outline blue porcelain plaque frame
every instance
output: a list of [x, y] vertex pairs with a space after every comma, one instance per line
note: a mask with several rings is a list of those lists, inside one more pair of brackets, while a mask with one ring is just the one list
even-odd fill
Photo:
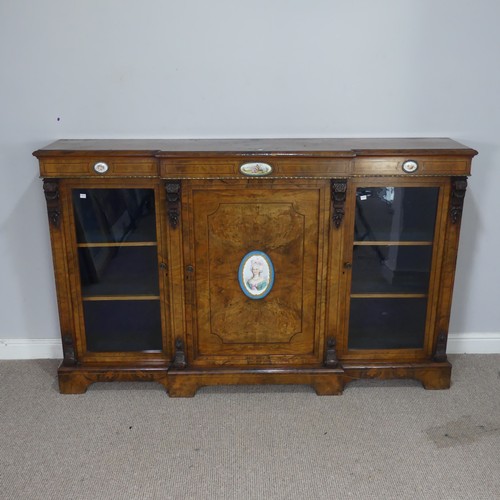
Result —
[[271, 259], [265, 252], [256, 250], [246, 254], [241, 261], [238, 273], [239, 285], [244, 294], [251, 299], [255, 300], [262, 299], [270, 293], [274, 284], [274, 267]]

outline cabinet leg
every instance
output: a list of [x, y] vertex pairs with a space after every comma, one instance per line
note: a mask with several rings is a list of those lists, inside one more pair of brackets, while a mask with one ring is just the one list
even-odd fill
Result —
[[182, 397], [186, 398], [190, 397], [194, 397], [199, 387], [199, 385], [195, 382], [190, 380], [189, 377], [176, 377], [169, 374], [168, 393], [169, 397]]
[[342, 395], [344, 387], [344, 382], [341, 376], [334, 376], [336, 377], [321, 378], [314, 381], [312, 385], [317, 395], [321, 396], [336, 395]]
[[88, 387], [93, 381], [86, 378], [83, 374], [77, 373], [59, 373], [58, 378], [59, 388], [60, 394], [82, 394], [86, 392]]
[[442, 370], [424, 371], [415, 375], [415, 378], [418, 379], [426, 390], [440, 390], [449, 389], [451, 384], [451, 368], [444, 367]]

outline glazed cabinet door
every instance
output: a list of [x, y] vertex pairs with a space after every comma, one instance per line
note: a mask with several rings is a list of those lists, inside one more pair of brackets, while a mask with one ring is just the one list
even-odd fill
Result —
[[188, 363], [194, 366], [231, 365], [317, 365], [323, 362], [325, 287], [330, 194], [328, 182], [321, 180], [288, 182], [276, 180], [239, 180], [183, 181], [183, 207], [188, 343], [187, 347]]
[[161, 192], [157, 182], [136, 181], [128, 186], [127, 181], [108, 181], [104, 184], [90, 181], [68, 182], [64, 185], [65, 204], [69, 213], [66, 240], [69, 244], [70, 263], [68, 267], [73, 295], [74, 318], [79, 359], [88, 362], [119, 362], [167, 359], [167, 344], [165, 330], [168, 302], [166, 291], [161, 236]]
[[432, 350], [436, 329], [441, 267], [447, 214], [445, 209], [449, 182], [424, 178], [414, 182], [403, 180], [359, 179], [353, 181], [349, 195], [351, 236], [346, 239], [345, 254], [345, 285], [348, 296], [346, 303], [344, 329], [345, 334], [341, 351], [343, 359], [388, 359], [392, 356], [400, 360], [408, 360], [428, 358]]

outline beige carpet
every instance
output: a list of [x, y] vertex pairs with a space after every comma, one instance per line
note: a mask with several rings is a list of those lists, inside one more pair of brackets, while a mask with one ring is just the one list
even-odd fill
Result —
[[93, 384], [85, 395], [65, 396], [58, 394], [55, 376], [58, 361], [0, 361], [0, 499], [62, 499], [324, 499], [500, 499], [500, 355], [449, 356], [454, 366], [450, 391], [426, 391], [413, 381], [362, 381], [348, 385], [342, 397], [317, 397], [311, 388], [296, 386], [202, 388], [194, 399], [169, 399], [159, 384], [123, 383]]

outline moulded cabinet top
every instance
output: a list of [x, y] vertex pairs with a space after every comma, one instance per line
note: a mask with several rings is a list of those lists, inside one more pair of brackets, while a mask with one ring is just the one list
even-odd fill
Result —
[[89, 139], [85, 140], [75, 139], [57, 141], [33, 153], [37, 158], [74, 155], [102, 155], [172, 157], [215, 156], [225, 155], [230, 156], [265, 156], [270, 155], [287, 156], [338, 157], [374, 156], [421, 155], [456, 155], [473, 157], [478, 152], [449, 138], [286, 138], [274, 139], [131, 139]]

